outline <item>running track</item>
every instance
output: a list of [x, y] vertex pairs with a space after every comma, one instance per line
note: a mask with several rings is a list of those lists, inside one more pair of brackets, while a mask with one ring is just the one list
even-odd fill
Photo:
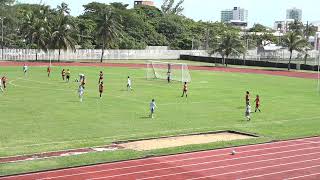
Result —
[[[111, 163], [66, 169], [7, 177], [0, 178], [3, 180], [19, 180], [40, 179], [45, 180], [55, 179], [78, 180], [87, 179], [96, 180], [103, 179], [130, 180], [134, 179], [145, 180], [149, 179], [170, 180], [186, 180], [207, 179], [236, 180], [240, 179], [275, 180], [281, 179], [292, 180], [320, 180], [320, 137], [313, 137], [311, 138], [301, 139], [254, 145], [223, 149], [182, 154], [167, 156]], [[234, 155], [229, 154], [234, 148], [238, 152]]]
[[[218, 71], [223, 72], [244, 73], [259, 74], [263, 74], [281, 76], [293, 77], [300, 78], [317, 79], [318, 77], [317, 73], [300, 72], [296, 71], [275, 70], [257, 69], [234, 68], [215, 67], [201, 66], [200, 66], [188, 66], [189, 69], [194, 70]], [[72, 62], [70, 63], [52, 63], [53, 66], [90, 66], [101, 67], [99, 66], [106, 67], [123, 67], [140, 68], [144, 68], [147, 66], [143, 64], [137, 64], [115, 63], [88, 63]], [[1, 63], [0, 61], [0, 66], [23, 66], [24, 62], [8, 61], [2, 61]], [[27, 62], [26, 64], [29, 66], [48, 66], [48, 62]]]

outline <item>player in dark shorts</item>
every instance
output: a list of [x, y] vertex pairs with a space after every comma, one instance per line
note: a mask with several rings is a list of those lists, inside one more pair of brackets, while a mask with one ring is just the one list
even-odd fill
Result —
[[100, 82], [99, 87], [100, 98], [102, 98], [102, 94], [104, 89], [103, 82]]
[[66, 74], [66, 81], [69, 82], [71, 73], [69, 69], [67, 69]]
[[1, 79], [2, 84], [4, 89], [6, 89], [6, 84], [7, 80], [6, 76], [3, 76]]
[[167, 73], [167, 82], [170, 83], [171, 81], [171, 72], [169, 70]]
[[255, 101], [256, 105], [255, 110], [256, 113], [258, 109], [259, 112], [261, 112], [260, 107], [260, 99], [259, 95], [257, 95]]
[[183, 86], [183, 93], [181, 97], [184, 97], [185, 94], [187, 98], [188, 95], [187, 94], [188, 89], [187, 84], [187, 83], [186, 81]]
[[50, 77], [51, 69], [51, 67], [49, 65], [47, 68], [48, 77]]
[[102, 71], [100, 71], [98, 84], [100, 84], [103, 80], [104, 79], [104, 75]]
[[61, 73], [61, 75], [64, 82], [66, 74], [65, 69], [63, 69]]

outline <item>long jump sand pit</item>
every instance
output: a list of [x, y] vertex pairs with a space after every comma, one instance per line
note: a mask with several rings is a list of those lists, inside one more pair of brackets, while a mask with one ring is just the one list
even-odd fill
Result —
[[189, 145], [200, 144], [204, 144], [216, 142], [237, 140], [248, 139], [257, 137], [257, 136], [249, 134], [241, 133], [230, 131], [226, 131], [224, 132], [220, 132], [208, 133], [200, 134], [186, 135], [171, 137], [158, 138], [156, 139], [139, 140], [123, 143], [117, 144], [120, 146], [126, 149], [130, 149], [140, 151], [152, 150], [159, 149], [176, 147]]

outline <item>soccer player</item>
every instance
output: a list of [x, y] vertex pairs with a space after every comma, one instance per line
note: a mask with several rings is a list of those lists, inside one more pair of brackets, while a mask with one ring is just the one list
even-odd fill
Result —
[[7, 80], [6, 76], [4, 76], [1, 78], [1, 82], [4, 90], [5, 88], [6, 90], [6, 84]]
[[100, 84], [103, 80], [104, 79], [104, 75], [102, 71], [100, 71], [98, 84]]
[[247, 103], [246, 108], [246, 110], [245, 115], [248, 121], [252, 120], [251, 119], [250, 116], [251, 112], [251, 108], [250, 103]]
[[99, 85], [99, 88], [100, 98], [102, 98], [102, 94], [104, 89], [103, 82], [102, 80]]
[[2, 86], [2, 81], [0, 81], [0, 88], [1, 92], [4, 92], [4, 90]]
[[78, 90], [80, 102], [82, 102], [83, 98], [84, 91], [84, 87], [81, 83], [81, 86], [80, 84]]
[[171, 72], [169, 70], [167, 73], [167, 80], [169, 84], [171, 80]]
[[153, 114], [154, 114], [156, 106], [157, 107], [154, 99], [153, 98], [150, 104], [150, 112], [151, 110], [150, 117], [153, 118], [154, 118]]
[[67, 69], [66, 74], [66, 81], [69, 82], [71, 73], [69, 69]]
[[130, 88], [130, 90], [133, 90], [131, 86], [132, 85], [130, 77], [128, 75], [127, 84], [127, 92]]
[[246, 91], [246, 97], [245, 95], [246, 105], [249, 103], [250, 103], [250, 95], [249, 91]]
[[23, 69], [24, 75], [26, 75], [28, 68], [29, 67], [25, 64], [24, 63]]
[[49, 65], [47, 68], [48, 77], [50, 77], [51, 69], [51, 67]]
[[65, 80], [66, 72], [64, 68], [61, 73], [61, 74], [63, 81]]
[[186, 99], [188, 95], [187, 94], [188, 89], [187, 84], [187, 82], [185, 82], [183, 86], [183, 93], [181, 97], [185, 97], [183, 96], [186, 95]]
[[79, 80], [80, 84], [85, 84], [85, 75], [83, 74], [79, 74]]
[[260, 113], [261, 112], [260, 107], [260, 99], [259, 95], [256, 95], [256, 98], [254, 102], [256, 103], [255, 111], [256, 113], [258, 109]]

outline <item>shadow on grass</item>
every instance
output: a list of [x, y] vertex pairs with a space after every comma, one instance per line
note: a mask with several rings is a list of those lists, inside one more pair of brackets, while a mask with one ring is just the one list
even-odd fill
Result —
[[139, 118], [141, 119], [151, 119], [150, 116], [143, 116], [141, 117]]

